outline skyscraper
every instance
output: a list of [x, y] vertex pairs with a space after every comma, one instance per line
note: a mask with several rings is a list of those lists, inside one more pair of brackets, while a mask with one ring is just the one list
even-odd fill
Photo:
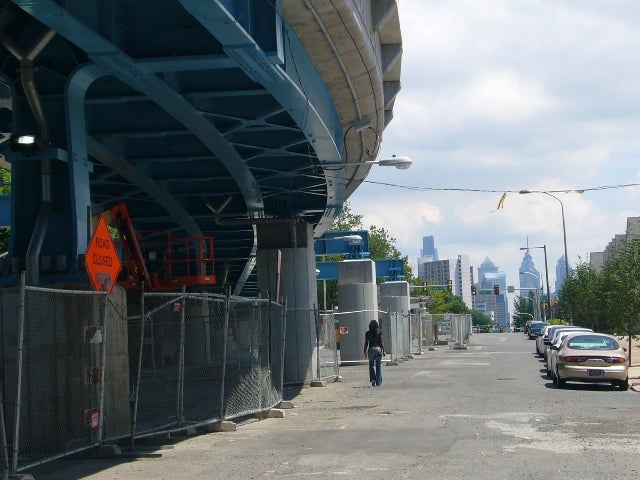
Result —
[[418, 278], [425, 280], [427, 279], [424, 268], [424, 264], [428, 262], [433, 262], [438, 261], [438, 255], [433, 236], [423, 236], [423, 247], [421, 250], [421, 256], [417, 259], [418, 271]]
[[[521, 289], [530, 289], [530, 291], [535, 292], [541, 287], [540, 278], [540, 273], [536, 268], [528, 247], [524, 254], [522, 262], [519, 271], [519, 283]], [[527, 290], [520, 290], [520, 295], [524, 297], [528, 297], [529, 293]]]
[[[487, 306], [487, 310], [495, 310], [495, 320], [498, 325], [508, 328], [510, 324], [510, 318], [506, 293], [506, 273], [501, 271], [487, 256], [484, 261], [478, 269], [478, 278], [481, 290], [490, 290], [491, 294], [477, 295], [476, 302], [485, 302]], [[494, 285], [498, 285], [500, 293], [496, 296], [493, 292]]]
[[421, 251], [421, 256], [425, 257], [426, 256], [431, 256], [433, 261], [438, 261], [438, 255], [437, 250], [435, 246], [434, 236], [423, 236], [423, 247]]
[[556, 266], [556, 273], [555, 290], [556, 296], [561, 289], [564, 283], [566, 275], [565, 259], [564, 255], [558, 259]]

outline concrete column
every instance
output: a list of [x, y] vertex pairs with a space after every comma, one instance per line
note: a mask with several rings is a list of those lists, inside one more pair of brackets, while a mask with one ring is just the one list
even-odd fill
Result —
[[378, 305], [375, 268], [375, 262], [369, 259], [349, 260], [338, 263], [338, 290], [339, 312], [346, 312], [338, 316], [340, 326], [348, 328], [348, 333], [340, 335], [340, 362], [364, 361], [363, 350], [365, 333], [371, 320], [378, 320]]
[[407, 344], [406, 337], [409, 333], [406, 327], [406, 321], [402, 321], [404, 315], [408, 314], [410, 305], [409, 286], [408, 282], [400, 281], [395, 282], [385, 282], [379, 286], [379, 295], [380, 309], [386, 312], [392, 313], [397, 312], [398, 316], [385, 316], [388, 320], [382, 322], [381, 326], [386, 348], [389, 353], [394, 352], [400, 356], [406, 355], [411, 352], [405, 352], [404, 346]]
[[[317, 306], [317, 291], [315, 257], [313, 247], [313, 233], [311, 225], [304, 223], [286, 223], [282, 223], [258, 225], [257, 278], [261, 297], [277, 300], [286, 299], [287, 305], [284, 362], [284, 383], [305, 383], [311, 381], [313, 377], [316, 343], [316, 326], [314, 310]], [[275, 299], [278, 292], [279, 298]]]

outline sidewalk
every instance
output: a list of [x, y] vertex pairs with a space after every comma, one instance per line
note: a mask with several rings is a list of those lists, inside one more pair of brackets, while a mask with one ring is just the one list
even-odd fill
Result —
[[[632, 338], [630, 351], [631, 357], [630, 367], [628, 373], [629, 381], [631, 390], [638, 392], [640, 392], [640, 340]], [[626, 348], [628, 348], [628, 337], [618, 337], [621, 344]]]

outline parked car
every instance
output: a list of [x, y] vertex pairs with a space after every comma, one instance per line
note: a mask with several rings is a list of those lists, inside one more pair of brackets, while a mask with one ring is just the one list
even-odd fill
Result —
[[544, 342], [549, 340], [549, 335], [552, 330], [558, 326], [554, 325], [546, 325], [542, 330], [536, 338], [536, 353], [539, 357], [544, 355]]
[[616, 338], [610, 335], [590, 332], [592, 333], [569, 333], [560, 346], [551, 348], [557, 348], [557, 354], [554, 375], [554, 383], [559, 387], [563, 387], [567, 381], [610, 383], [614, 386], [618, 386], [622, 390], [628, 390], [629, 386], [628, 376], [629, 360], [626, 349], [621, 346]]
[[539, 335], [543, 328], [547, 326], [548, 322], [539, 321], [537, 322], [532, 322], [529, 327], [529, 331], [528, 335], [529, 339], [534, 339]]
[[[548, 347], [545, 356], [546, 376], [549, 378], [553, 378], [555, 370], [556, 361], [558, 349], [564, 340], [567, 336], [573, 333], [587, 333], [593, 331], [590, 329], [580, 329], [576, 330], [560, 330], [552, 336], [553, 338], [553, 344], [546, 346]], [[555, 345], [557, 348], [553, 349], [552, 350], [551, 345]]]
[[589, 328], [580, 327], [574, 326], [559, 326], [556, 328], [554, 328], [550, 335], [549, 340], [545, 342], [543, 353], [544, 359], [547, 366], [549, 365], [550, 349], [551, 344], [556, 343], [559, 336], [564, 333], [571, 332], [592, 332], [593, 330]]

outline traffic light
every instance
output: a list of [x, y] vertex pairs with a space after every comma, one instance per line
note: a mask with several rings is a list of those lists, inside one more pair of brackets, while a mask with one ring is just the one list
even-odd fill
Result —
[[450, 292], [452, 292], [453, 288], [452, 281], [451, 279], [449, 280], [448, 281], [447, 286], [447, 290]]
[[497, 284], [493, 286], [493, 291], [495, 295], [498, 295], [500, 293], [500, 289], [499, 284], [498, 286]]
[[475, 296], [477, 293], [477, 289], [476, 285], [471, 285], [471, 294]]

